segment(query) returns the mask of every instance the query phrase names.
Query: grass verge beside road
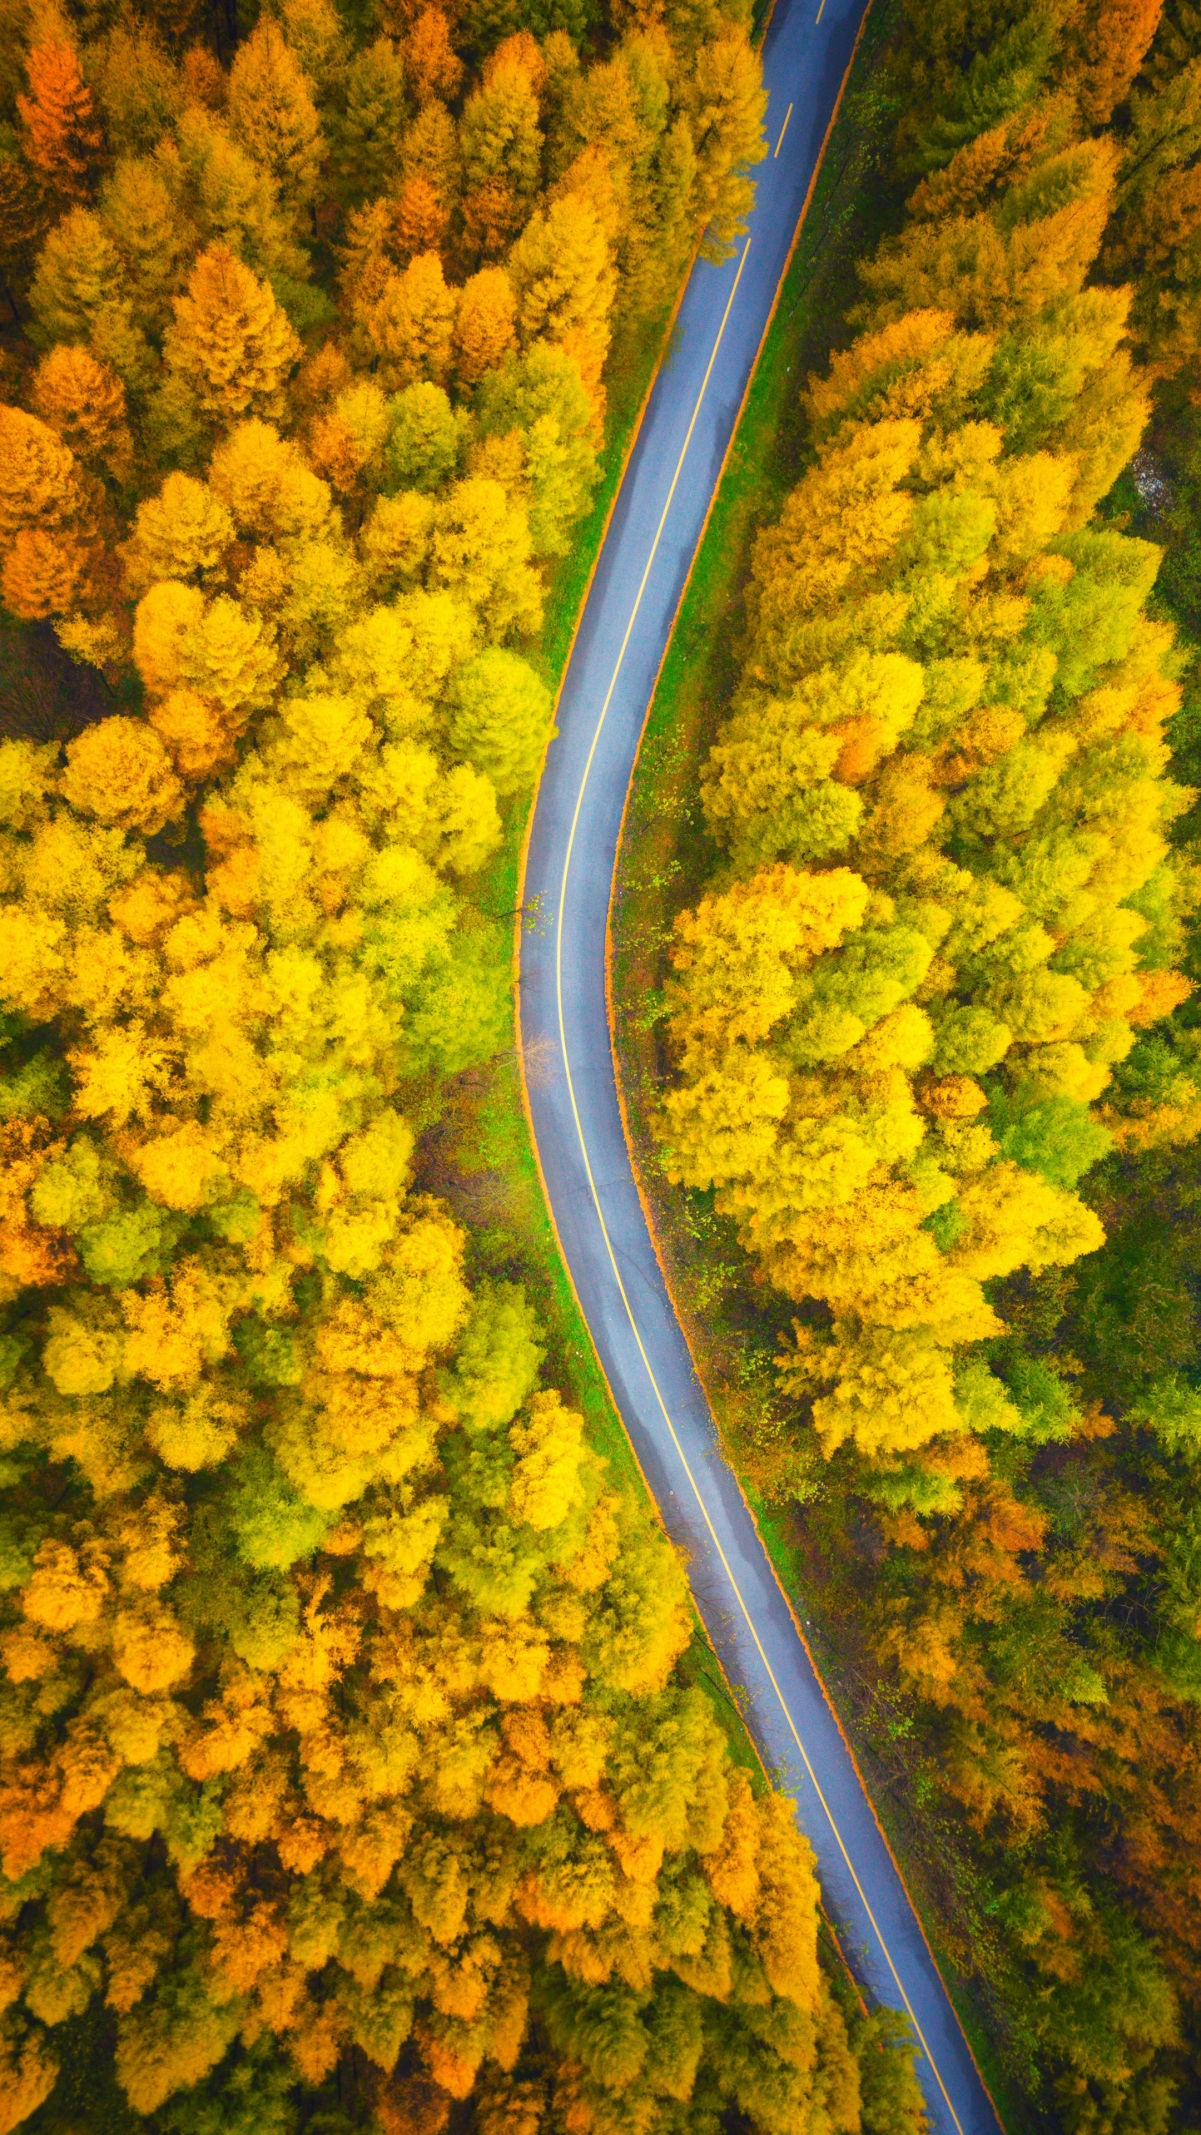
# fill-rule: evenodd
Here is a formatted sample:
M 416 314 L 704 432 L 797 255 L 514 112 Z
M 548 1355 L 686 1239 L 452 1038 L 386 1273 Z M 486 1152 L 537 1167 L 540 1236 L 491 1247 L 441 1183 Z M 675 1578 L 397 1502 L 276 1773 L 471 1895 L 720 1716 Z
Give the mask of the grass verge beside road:
M 472 1258 L 479 1273 L 523 1284 L 538 1308 L 548 1344 L 548 1368 L 566 1396 L 583 1413 L 590 1442 L 608 1461 L 611 1480 L 657 1514 L 597 1358 L 554 1234 L 526 1118 L 516 1051 L 511 1051 L 450 1084 L 442 1115 L 422 1139 L 418 1185 L 444 1198 L 470 1233 Z M 569 655 L 578 615 L 647 391 L 666 347 L 671 314 L 664 312 L 632 329 L 616 344 L 609 368 L 605 454 L 593 506 L 551 582 L 542 637 L 531 653 L 550 688 L 557 693 Z M 696 1613 L 694 1637 L 681 1663 L 682 1674 L 711 1700 L 729 1740 L 732 1759 L 759 1787 L 764 1783 L 757 1754 Z M 506 813 L 505 840 L 489 871 L 486 906 L 506 930 L 516 916 L 522 845 L 532 802 L 522 797 Z
M 696 896 L 717 860 L 699 806 L 698 771 L 737 680 L 743 597 L 756 530 L 776 516 L 810 458 L 800 387 L 851 335 L 845 316 L 856 261 L 899 223 L 903 199 L 888 175 L 892 112 L 881 84 L 880 60 L 899 15 L 899 0 L 875 0 L 675 626 L 643 738 L 620 849 L 612 927 L 617 1036 L 628 1121 L 673 1291 L 730 1457 L 830 1688 L 992 2094 L 1011 2125 L 1030 2124 L 1021 2050 L 1009 2040 L 997 1995 L 986 1985 L 991 1941 L 988 1898 L 958 1828 L 931 1797 L 904 1708 L 890 1697 L 840 1611 L 822 1535 L 839 1516 L 824 1496 L 820 1463 L 797 1453 L 777 1410 L 773 1359 L 791 1315 L 788 1303 L 754 1286 L 732 1222 L 715 1213 L 712 1196 L 672 1187 L 659 1168 L 649 1116 L 666 1067 L 658 1032 L 672 921 Z

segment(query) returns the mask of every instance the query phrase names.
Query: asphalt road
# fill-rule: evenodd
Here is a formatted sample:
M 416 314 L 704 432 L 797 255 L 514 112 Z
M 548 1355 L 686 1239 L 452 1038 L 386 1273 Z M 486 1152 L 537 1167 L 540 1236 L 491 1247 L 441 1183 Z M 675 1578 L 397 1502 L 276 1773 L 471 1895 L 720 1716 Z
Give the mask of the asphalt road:
M 523 1047 L 536 1142 L 557 1233 L 603 1368 L 669 1532 L 687 1553 L 696 1603 L 730 1680 L 747 1691 L 747 1719 L 765 1763 L 791 1797 L 817 1856 L 825 1902 L 861 1982 L 874 1999 L 910 2013 L 920 2042 L 918 2068 L 938 2135 L 997 2135 L 998 2122 L 828 1699 L 717 1437 L 681 1326 L 674 1314 L 638 1197 L 618 1105 L 605 988 L 607 915 L 622 809 L 655 676 L 865 6 L 865 0 L 778 0 L 765 46 L 770 157 L 761 167 L 749 235 L 726 265 L 697 264 L 684 295 L 671 359 L 658 376 L 622 486 L 575 642 L 535 808 L 524 884 L 520 984 Z

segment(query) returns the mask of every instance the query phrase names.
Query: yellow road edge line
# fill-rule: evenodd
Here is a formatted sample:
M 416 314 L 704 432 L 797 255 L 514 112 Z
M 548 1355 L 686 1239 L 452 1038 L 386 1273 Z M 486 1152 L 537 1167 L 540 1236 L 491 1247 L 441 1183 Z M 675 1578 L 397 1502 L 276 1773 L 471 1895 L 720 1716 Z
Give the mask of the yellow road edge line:
M 519 899 L 523 902 L 514 919 L 513 972 L 514 972 L 514 1020 L 515 1022 L 517 1064 L 524 1115 L 529 1133 L 530 1145 L 549 1221 L 570 1290 L 585 1333 L 588 1336 L 593 1355 L 611 1405 L 619 1420 L 621 1411 L 602 1358 L 597 1349 L 593 1331 L 583 1307 L 573 1271 L 563 1246 L 557 1218 L 549 1190 L 531 1104 L 524 1051 L 523 1018 L 521 1009 L 521 942 L 523 933 L 523 903 L 528 872 L 529 851 L 542 776 L 545 770 L 545 757 L 534 789 L 521 843 L 520 856 L 519 856 Z M 664 333 L 662 350 L 639 409 L 623 456 L 621 471 L 606 514 L 603 530 L 592 563 L 588 579 L 576 611 L 576 619 L 555 700 L 555 709 L 557 710 L 571 664 L 575 646 L 612 519 L 651 398 L 668 349 L 670 333 L 677 317 L 697 258 L 697 251 L 694 252 L 674 303 L 668 325 Z M 735 426 L 736 430 L 748 397 L 755 370 L 757 367 L 778 304 L 780 293 L 794 254 L 823 163 L 825 152 L 836 121 L 871 8 L 871 0 L 868 0 L 855 40 L 855 45 L 845 70 L 815 165 L 766 323 L 745 389 Z M 841 1722 L 829 1699 L 817 1671 L 814 1669 L 820 1688 L 839 1732 L 865 1796 L 882 1841 L 908 1898 L 906 1883 L 886 1835 L 880 1824 Z M 644 1213 L 657 1259 L 662 1273 L 669 1299 L 683 1332 L 683 1320 L 675 1301 L 661 1248 L 656 1241 L 656 1228 L 632 1158 L 632 1145 L 627 1125 L 626 1138 L 631 1152 L 630 1161 L 634 1182 Z M 649 1507 L 665 1530 L 664 1517 L 649 1483 L 637 1451 L 629 1437 L 627 1428 L 626 1435 L 628 1449 L 647 1496 Z M 782 1587 L 776 1574 L 776 1584 L 792 1618 L 799 1642 L 806 1653 L 809 1654 L 808 1643 L 796 1618 L 795 1608 Z M 616 1068 L 615 1038 L 613 1029 L 612 1000 L 611 1001 L 609 954 L 606 957 L 606 998 L 608 999 L 611 1044 Z M 970 2041 L 964 2037 L 969 2055 L 1000 2127 L 1001 2121 L 975 2057 Z M 923 1925 L 915 1907 L 912 1909 L 932 1964 L 937 1973 L 939 1969 Z M 624 1124 L 626 1117 L 625 1106 L 619 1078 L 616 1081 L 618 1103 Z M 719 1670 L 729 1684 L 729 1678 L 724 1663 L 715 1648 L 711 1648 Z M 772 1775 L 767 1770 L 752 1738 L 760 1767 L 770 1784 Z M 775 11 L 776 0 L 769 0 L 765 30 Z M 746 1505 L 745 1493 L 737 1476 L 731 1472 L 740 1495 Z M 705 519 L 706 527 L 716 496 L 711 496 Z M 851 1983 L 862 2004 L 862 1997 L 852 1975 Z M 628 808 L 629 791 L 623 807 L 622 825 Z M 656 675 L 656 690 L 666 657 L 660 663 L 659 673 Z M 729 456 L 729 444 L 723 457 L 722 473 Z M 683 594 L 675 609 L 677 618 L 683 603 Z M 758 1525 L 749 1506 L 746 1506 L 753 1525 Z M 690 580 L 692 571 L 691 562 L 687 576 Z M 838 1939 L 836 1934 L 832 1936 L 838 1948 Z M 825 0 L 822 0 L 822 12 L 824 12 Z M 644 721 L 643 736 L 645 735 L 646 722 Z M 694 1360 L 694 1368 L 701 1377 Z M 607 923 L 606 934 L 609 934 L 609 925 Z M 909 1903 L 913 1907 L 913 1900 L 909 1898 Z M 673 630 L 676 617 L 673 617 Z M 687 1334 L 684 1336 L 687 1345 Z M 650 705 L 648 704 L 648 718 Z
M 592 738 L 579 787 L 564 862 L 556 927 L 556 995 L 561 1051 L 570 1102 L 589 1187 L 618 1290 L 654 1394 L 721 1563 L 801 1757 L 917 2037 L 959 2135 L 965 2134 L 846 1848 L 715 1529 L 655 1377 L 620 1272 L 600 1202 L 575 1093 L 566 1041 L 562 980 L 563 921 L 567 884 L 583 800 L 595 755 L 685 459 L 707 390 L 752 240 L 748 236 L 722 318 Z
M 689 565 L 647 705 L 630 782 L 624 797 L 617 849 L 619 855 L 623 843 L 632 790 L 653 705 L 667 660 L 671 640 L 684 606 L 698 554 L 704 539 L 731 453 L 750 395 L 755 376 L 766 345 L 782 293 L 816 189 L 828 145 L 833 133 L 874 0 L 867 0 L 854 42 L 827 125 L 793 235 L 753 362 L 747 378 L 732 432 L 726 447 L 705 515 L 697 545 Z M 648 1200 L 639 1171 L 625 1097 L 618 1068 L 618 1049 L 616 1031 L 616 1016 L 612 988 L 613 942 L 612 929 L 612 885 L 606 929 L 606 1003 L 618 1105 L 630 1159 L 632 1175 L 669 1301 L 682 1329 L 693 1367 L 716 1425 L 717 1405 L 711 1393 L 691 1335 L 688 1330 L 689 1315 L 676 1296 L 667 1253 L 660 1238 L 655 1211 Z M 843 1742 L 877 1829 L 910 1905 L 934 1970 L 942 1977 L 942 1971 L 894 1850 L 877 1813 L 853 1747 L 815 1661 L 795 1606 L 773 1565 L 772 1570 L 777 1590 L 790 1614 L 798 1640 L 810 1662 L 827 1708 Z M 550 1203 L 525 1082 L 523 1058 L 520 1065 L 524 1103 L 538 1170 L 560 1253 L 567 1265 L 553 1210 Z M 982 2089 L 991 2107 L 999 2130 L 1004 2124 L 952 1998 L 952 2009 Z M 758 1533 L 758 1521 L 739 1476 L 731 1464 L 729 1471 L 754 1527 Z M 593 1353 L 612 1400 L 614 1396 L 590 1330 Z M 587 1324 L 573 1276 L 568 1267 L 568 1278 L 579 1309 Z M 728 1684 L 730 1679 L 720 1656 L 710 1642 L 718 1666 Z M 772 1785 L 774 1781 L 759 1755 L 760 1766 Z M 776 0 L 769 0 L 768 20 L 774 11 Z M 651 1494 L 661 1525 L 665 1524 L 657 1503 Z M 633 1456 L 641 1474 L 641 1465 L 635 1450 Z M 850 1974 L 857 1994 L 860 1990 Z M 614 882 L 618 862 L 615 857 Z M 520 1015 L 518 1007 L 518 1025 L 520 1033 Z
M 724 333 L 751 244 L 748 235 L 708 363 L 704 377 L 651 546 L 587 757 L 570 830 L 562 882 L 565 887 L 585 791 L 595 754 L 661 538 Z M 556 939 L 556 980 L 561 979 L 562 927 L 563 908 L 560 900 Z M 561 1038 L 563 1033 L 561 987 L 559 997 Z
M 561 1048 L 571 1107 L 592 1199 L 617 1287 L 651 1386 L 714 1547 L 817 1796 L 926 2059 L 934 2075 L 958 2134 L 965 2135 L 938 2068 L 899 1976 L 888 1945 L 880 1929 L 790 1711 L 713 1523 L 683 1448 L 649 1360 L 621 1274 L 601 1206 L 574 1089 L 564 1032 L 560 967 L 557 980 Z M 560 896 L 565 893 L 567 870 L 565 866 Z M 581 802 L 586 782 L 586 775 L 580 789 Z

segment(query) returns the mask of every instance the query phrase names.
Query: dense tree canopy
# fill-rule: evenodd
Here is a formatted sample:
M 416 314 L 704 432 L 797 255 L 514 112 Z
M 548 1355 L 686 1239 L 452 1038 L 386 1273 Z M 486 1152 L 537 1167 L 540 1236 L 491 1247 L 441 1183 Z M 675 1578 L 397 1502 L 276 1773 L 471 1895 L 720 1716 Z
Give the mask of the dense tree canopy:
M 1195 1208 L 1198 1128 L 1195 645 L 1201 637 L 1196 518 L 1198 359 L 1194 202 L 1201 13 L 1189 5 L 910 4 L 889 59 L 909 201 L 901 227 L 862 263 L 853 337 L 806 388 L 808 470 L 752 554 L 741 678 L 698 777 L 715 860 L 676 919 L 664 1005 L 670 1084 L 657 1110 L 667 1176 L 715 1199 L 793 1324 L 777 1346 L 780 1404 L 796 1457 L 774 1471 L 801 1489 L 837 1620 L 849 1618 L 912 1742 L 922 1812 L 940 1796 L 959 1836 L 961 1901 L 1022 2082 L 1049 2123 L 1075 2132 L 1190 2127 L 1199 2110 L 1198 1995 L 1196 1472 L 1201 1414 Z M 1150 424 L 1170 471 L 1123 475 Z
M 484 873 L 534 778 L 552 719 L 537 652 L 546 560 L 563 554 L 591 498 L 604 431 L 604 367 L 613 329 L 663 305 L 698 234 L 729 243 L 761 148 L 758 63 L 741 12 L 593 24 L 583 8 L 507 19 L 289 0 L 251 20 L 185 5 L 4 16 L 3 266 L 16 314 L 0 410 L 0 587 L 7 610 L 103 675 L 108 711 L 61 742 L 15 733 L 0 741 L 0 1455 L 0 1981 L 0 2125 L 110 2129 L 124 2112 L 170 2135 L 460 2127 L 715 2134 L 731 2112 L 764 2135 L 924 2126 L 909 2059 L 818 1964 L 814 1862 L 787 1803 L 737 1765 L 709 1695 L 678 1668 L 694 1633 L 683 1569 L 642 1500 L 593 1448 L 533 1303 L 420 1180 L 420 1144 L 460 1080 L 510 1046 L 509 941 Z

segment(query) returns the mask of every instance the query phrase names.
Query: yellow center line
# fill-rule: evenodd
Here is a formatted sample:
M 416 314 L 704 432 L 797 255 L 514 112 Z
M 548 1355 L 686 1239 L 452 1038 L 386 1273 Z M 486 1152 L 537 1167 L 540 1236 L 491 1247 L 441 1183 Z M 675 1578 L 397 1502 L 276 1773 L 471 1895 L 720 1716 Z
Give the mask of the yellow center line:
M 789 123 L 794 106 L 790 101 L 773 154 L 773 160 L 777 158 Z
M 694 408 L 593 735 L 577 795 L 562 871 L 556 938 L 556 990 L 560 1044 L 570 1104 L 591 1195 L 618 1291 L 656 1400 L 716 1552 L 761 1661 L 905 2009 L 959 2135 L 965 2134 L 823 1791 L 698 1486 L 652 1368 L 619 1267 L 600 1200 L 578 1106 L 567 1048 L 562 973 L 563 932 L 567 885 L 584 796 L 599 741 L 686 456 L 707 390 L 750 247 L 748 236 Z
M 816 20 L 817 24 L 820 25 L 826 2 L 826 0 L 821 0 Z

